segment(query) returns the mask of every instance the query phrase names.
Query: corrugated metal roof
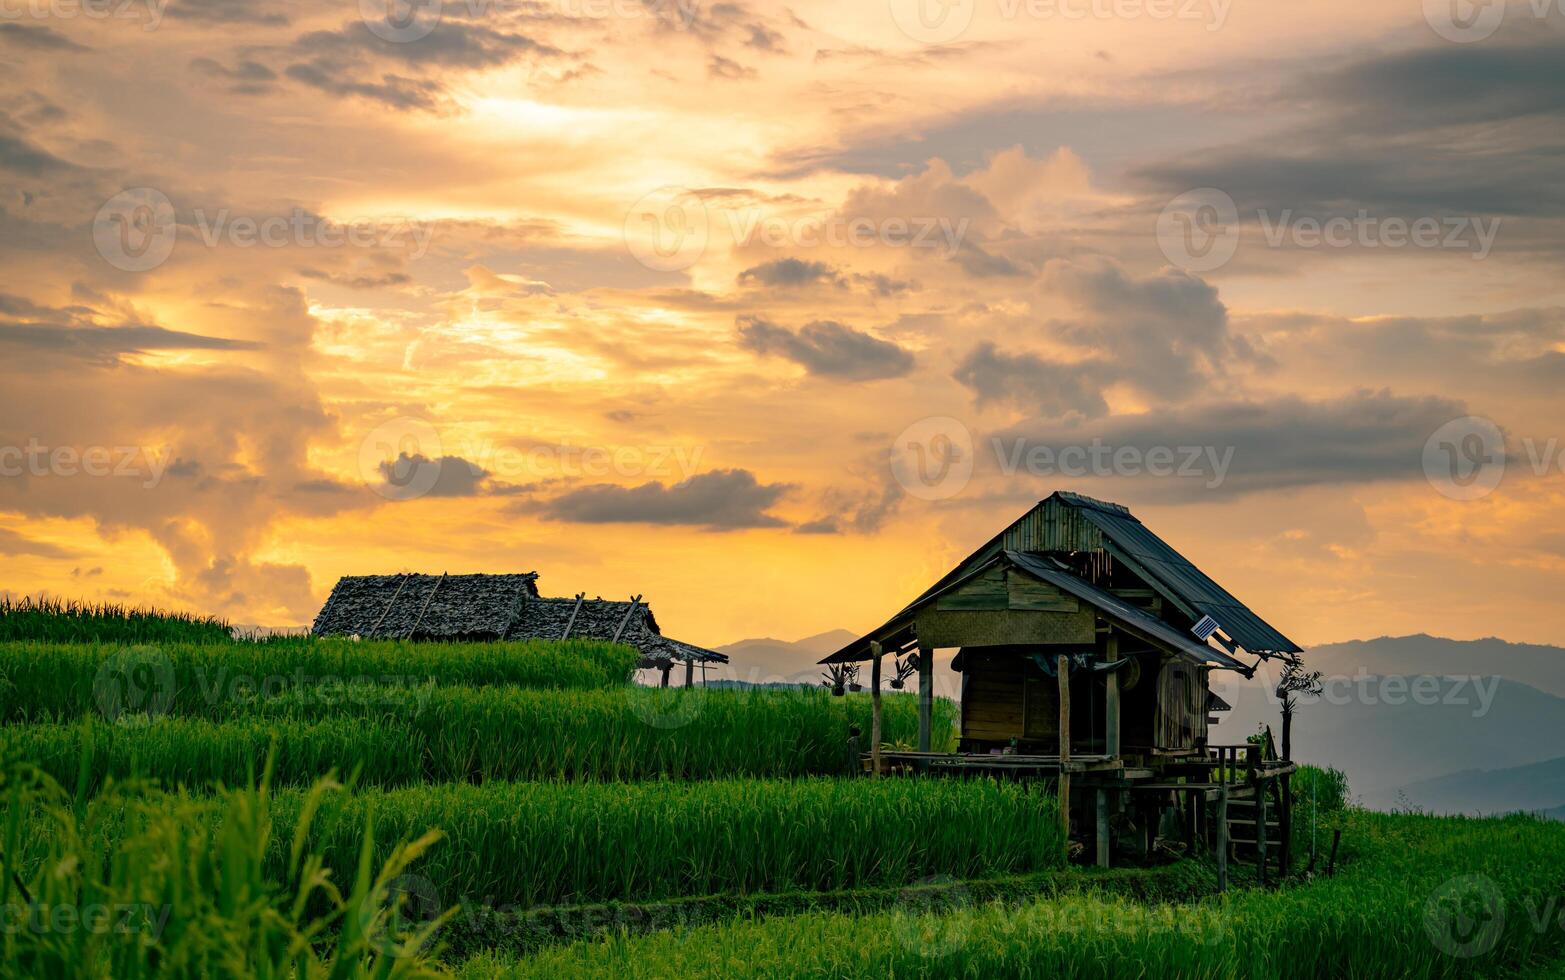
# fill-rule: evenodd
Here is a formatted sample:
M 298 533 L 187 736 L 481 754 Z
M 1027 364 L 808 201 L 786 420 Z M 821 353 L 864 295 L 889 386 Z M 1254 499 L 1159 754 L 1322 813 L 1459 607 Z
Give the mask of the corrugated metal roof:
M 1102 530 L 1109 550 L 1119 559 L 1131 565 L 1172 601 L 1184 607 L 1193 619 L 1206 614 L 1218 622 L 1226 635 L 1252 653 L 1270 652 L 1297 653 L 1303 650 L 1263 620 L 1160 538 L 1122 507 L 1111 510 L 1102 507 L 1078 504 L 1086 518 Z
M 1248 672 L 1247 666 L 1222 652 L 1199 642 L 1142 609 L 1090 583 L 1049 559 L 1036 555 L 1007 551 L 1003 556 L 1011 565 L 1028 574 L 1073 595 L 1093 606 L 1118 625 L 1150 642 L 1160 645 L 1200 663 L 1213 663 L 1225 668 Z
M 910 638 L 913 611 L 1007 550 L 1023 553 L 1046 551 L 1089 551 L 1102 549 L 1133 569 L 1174 606 L 1194 620 L 1208 614 L 1220 624 L 1225 634 L 1251 653 L 1298 653 L 1302 649 L 1234 598 L 1144 525 L 1125 506 L 1067 491 L 1057 491 L 1011 523 L 877 629 L 844 646 L 821 663 L 853 662 L 867 659 L 870 639 L 901 645 Z

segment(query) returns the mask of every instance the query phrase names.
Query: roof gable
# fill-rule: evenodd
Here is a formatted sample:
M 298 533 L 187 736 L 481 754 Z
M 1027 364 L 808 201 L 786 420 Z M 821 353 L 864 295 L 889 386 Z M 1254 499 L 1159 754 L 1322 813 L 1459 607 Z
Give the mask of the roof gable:
M 878 639 L 899 649 L 911 641 L 912 612 L 1008 552 L 1024 556 L 1097 552 L 1121 563 L 1193 621 L 1209 614 L 1244 649 L 1255 654 L 1300 652 L 1301 648 L 1265 622 L 1146 527 L 1125 506 L 1061 490 L 1045 498 L 989 540 L 877 630 L 849 644 L 825 661 L 866 659 L 869 639 Z M 1072 574 L 1073 579 L 1088 584 L 1084 578 Z M 1177 634 L 1178 630 L 1165 623 L 1165 628 Z

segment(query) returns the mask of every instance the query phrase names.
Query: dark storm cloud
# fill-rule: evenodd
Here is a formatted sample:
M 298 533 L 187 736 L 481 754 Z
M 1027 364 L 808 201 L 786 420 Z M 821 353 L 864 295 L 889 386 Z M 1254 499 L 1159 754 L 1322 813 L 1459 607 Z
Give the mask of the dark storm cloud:
M 570 491 L 544 503 L 544 515 L 553 520 L 592 524 L 635 523 L 700 527 L 712 530 L 781 527 L 785 522 L 765 512 L 791 488 L 790 484 L 761 484 L 752 473 L 742 468 L 711 471 L 674 485 L 651 482 L 630 488 L 606 484 L 593 485 Z
M 797 333 L 757 317 L 742 317 L 737 324 L 741 346 L 758 354 L 781 356 L 804 367 L 809 374 L 851 380 L 873 380 L 903 376 L 913 368 L 914 358 L 910 352 L 891 342 L 880 339 L 833 321 L 815 321 L 804 326 Z

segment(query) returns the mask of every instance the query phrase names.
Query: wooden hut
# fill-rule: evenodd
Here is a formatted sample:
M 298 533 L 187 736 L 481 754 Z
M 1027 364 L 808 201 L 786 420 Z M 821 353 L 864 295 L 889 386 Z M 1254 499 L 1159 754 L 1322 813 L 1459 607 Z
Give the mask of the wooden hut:
M 1068 792 L 1072 775 L 1111 794 L 1098 799 L 1100 860 L 1107 861 L 1107 806 L 1123 804 L 1122 791 L 1141 781 L 1161 794 L 1215 771 L 1229 773 L 1223 761 L 1244 754 L 1249 774 L 1260 779 L 1288 768 L 1255 758 L 1248 747 L 1215 747 L 1209 731 L 1210 712 L 1227 707 L 1209 691 L 1209 672 L 1228 669 L 1249 677 L 1260 658 L 1296 659 L 1300 649 L 1158 537 L 1123 506 L 1061 491 L 1035 505 L 881 626 L 821 661 L 830 665 L 871 660 L 877 695 L 882 656 L 916 657 L 920 697 L 918 752 L 882 754 L 875 745 L 869 763 L 878 773 L 887 754 L 926 769 L 1000 769 L 1059 778 L 1067 820 L 1074 804 Z M 952 668 L 960 674 L 961 727 L 956 754 L 930 753 L 934 649 L 957 649 Z
M 675 662 L 685 663 L 687 685 L 696 666 L 729 662 L 725 655 L 663 636 L 650 608 L 637 596 L 627 601 L 586 600 L 584 594 L 568 599 L 540 597 L 536 572 L 516 574 L 424 575 L 417 574 L 349 576 L 339 580 L 312 627 L 312 635 L 405 639 L 419 641 L 473 641 L 582 638 L 625 643 L 640 652 L 642 667 L 662 670 L 664 685 Z

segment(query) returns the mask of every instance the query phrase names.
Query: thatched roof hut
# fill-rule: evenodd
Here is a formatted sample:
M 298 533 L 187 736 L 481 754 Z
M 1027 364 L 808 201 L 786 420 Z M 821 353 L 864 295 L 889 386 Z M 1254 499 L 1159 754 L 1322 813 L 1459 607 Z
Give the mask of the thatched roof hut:
M 586 600 L 584 594 L 571 599 L 541 598 L 536 585 L 536 572 L 516 574 L 428 575 L 415 574 L 352 576 L 341 578 L 312 626 L 312 635 L 423 640 L 468 641 L 583 638 L 625 643 L 640 652 L 643 666 L 667 669 L 675 660 L 689 664 L 728 663 L 725 655 L 663 636 L 650 608 L 637 596 L 628 601 Z

